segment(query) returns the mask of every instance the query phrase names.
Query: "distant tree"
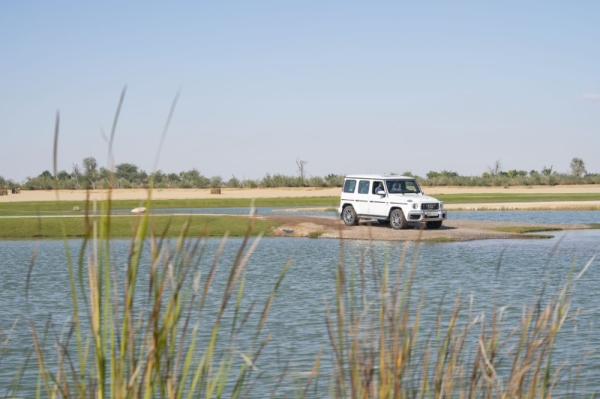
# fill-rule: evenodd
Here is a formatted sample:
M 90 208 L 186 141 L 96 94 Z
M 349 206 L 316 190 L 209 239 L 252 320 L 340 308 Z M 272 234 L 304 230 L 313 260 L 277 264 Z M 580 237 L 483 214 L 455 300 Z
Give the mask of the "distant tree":
M 43 178 L 52 179 L 53 176 L 52 175 L 50 171 L 46 170 L 42 172 L 39 177 Z
M 150 175 L 150 177 L 154 182 L 155 184 L 159 184 L 166 180 L 166 176 L 161 170 L 157 170 Z
M 181 180 L 179 175 L 175 173 L 171 173 L 166 176 L 167 180 L 171 182 L 179 182 Z
M 327 185 L 322 177 L 318 176 L 312 176 L 314 177 L 310 177 L 308 181 L 309 183 L 308 185 L 311 187 L 326 187 Z
M 95 189 L 95 181 L 97 178 L 97 160 L 93 157 L 88 157 L 83 159 L 84 178 L 85 178 L 87 187 Z
M 77 188 L 79 188 L 79 180 L 81 176 L 81 171 L 79 165 L 74 163 L 72 166 L 72 173 L 71 175 L 74 180 L 75 178 L 75 183 Z
M 97 162 L 95 158 L 93 157 L 88 157 L 83 159 L 83 163 L 84 173 L 89 176 L 93 175 L 93 174 L 97 173 Z
M 97 179 L 100 180 L 105 181 L 111 188 L 115 188 L 113 186 L 113 177 L 111 172 L 108 168 L 100 167 L 97 174 Z
M 188 171 L 182 172 L 181 171 L 180 176 L 181 180 L 180 187 L 185 188 L 190 188 L 194 187 L 199 188 L 207 188 L 210 184 L 210 180 L 206 177 L 202 175 L 197 169 L 194 168 Z
M 118 179 L 123 179 L 129 182 L 134 182 L 138 176 L 139 171 L 138 170 L 138 166 L 130 163 L 122 163 L 115 166 L 115 177 Z
M 344 176 L 340 175 L 333 174 L 329 174 L 325 176 L 325 183 L 330 187 L 341 187 L 343 184 L 344 180 Z
M 426 178 L 430 180 L 433 179 L 434 179 L 440 176 L 440 173 L 435 171 L 431 171 L 426 174 Z
M 488 164 L 488 168 L 490 175 L 495 177 L 499 176 L 500 172 L 502 167 L 501 160 L 496 160 L 492 166 L 489 166 Z
M 441 176 L 446 177 L 457 177 L 460 175 L 456 172 L 452 171 L 442 170 L 440 173 Z
M 551 165 L 548 169 L 545 165 L 544 168 L 542 170 L 542 174 L 545 176 L 550 176 L 552 173 L 553 166 Z
M 71 179 L 71 175 L 67 172 L 64 170 L 62 170 L 58 172 L 57 175 L 58 180 L 65 181 Z
M 308 162 L 304 160 L 299 160 L 301 159 L 297 158 L 296 162 L 302 185 L 304 185 L 305 181 L 305 176 L 306 170 L 305 172 L 305 167 Z
M 582 177 L 587 173 L 584 162 L 581 158 L 574 157 L 576 158 L 573 158 L 570 164 L 571 172 L 572 175 L 578 177 Z
M 274 187 L 274 180 L 270 174 L 268 173 L 266 173 L 266 174 L 262 179 L 260 182 L 260 186 L 263 187 Z
M 143 170 L 139 170 L 134 181 L 134 183 L 139 184 L 144 184 L 148 182 L 148 177 L 149 179 L 148 173 Z
M 240 187 L 240 181 L 234 176 L 236 175 L 232 175 L 232 178 L 229 179 L 227 183 L 227 186 L 230 188 L 236 188 Z
M 221 176 L 212 176 L 210 180 L 210 187 L 213 188 L 220 188 L 222 185 L 223 184 Z
M 182 179 L 191 180 L 195 180 L 199 179 L 200 175 L 200 172 L 196 169 L 194 168 L 190 170 L 185 172 L 181 172 L 180 175 Z

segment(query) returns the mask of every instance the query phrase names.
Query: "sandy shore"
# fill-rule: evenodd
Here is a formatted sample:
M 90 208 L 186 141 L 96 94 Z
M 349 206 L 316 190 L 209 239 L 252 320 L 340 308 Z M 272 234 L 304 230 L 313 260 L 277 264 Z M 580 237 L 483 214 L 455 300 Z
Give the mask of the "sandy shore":
M 309 188 L 235 189 L 223 188 L 220 194 L 211 194 L 209 189 L 155 189 L 152 193 L 152 198 L 157 200 L 178 199 L 231 198 L 265 198 L 288 197 L 312 197 L 339 196 L 341 188 Z M 35 191 L 28 191 L 22 190 L 20 194 L 10 194 L 6 196 L 0 196 L 0 202 L 52 201 L 57 200 L 57 195 L 60 200 L 86 200 L 87 191 L 81 190 Z M 113 200 L 145 200 L 148 196 L 148 190 L 140 189 L 116 189 L 111 192 Z M 103 200 L 107 198 L 107 190 L 89 190 L 90 200 Z
M 223 188 L 220 194 L 211 194 L 209 189 L 157 189 L 153 191 L 152 198 L 157 200 L 176 199 L 233 198 L 265 198 L 288 197 L 336 197 L 340 195 L 341 188 L 275 188 L 235 189 Z M 505 188 L 501 187 L 422 187 L 426 193 L 433 196 L 441 194 L 473 194 L 516 193 L 537 194 L 600 193 L 600 185 L 577 185 L 575 186 L 534 186 Z M 447 210 L 454 210 L 461 209 L 465 210 L 520 209 L 557 209 L 600 208 L 600 201 L 561 201 L 557 202 L 511 203 L 457 204 L 447 205 Z M 57 199 L 64 200 L 85 200 L 87 193 L 82 190 L 32 191 L 23 190 L 20 194 L 9 194 L 5 196 L 0 196 L 0 202 L 53 201 Z M 116 200 L 146 200 L 149 191 L 141 189 L 118 189 L 112 191 L 112 198 Z M 89 194 L 91 200 L 102 200 L 107 198 L 107 190 L 91 190 Z
M 282 225 L 274 230 L 274 236 L 291 237 L 307 237 L 312 233 L 318 232 L 324 238 L 387 241 L 466 241 L 490 239 L 508 239 L 515 238 L 526 239 L 532 236 L 500 231 L 496 229 L 518 226 L 539 228 L 542 232 L 536 233 L 550 238 L 553 234 L 551 230 L 574 230 L 589 229 L 590 225 L 582 224 L 554 224 L 515 222 L 483 221 L 453 220 L 447 220 L 440 229 L 428 229 L 419 224 L 409 224 L 408 229 L 394 230 L 388 225 L 382 225 L 378 223 L 361 222 L 358 226 L 345 226 L 342 221 L 336 219 L 320 217 L 300 217 L 268 216 L 268 218 L 280 221 Z

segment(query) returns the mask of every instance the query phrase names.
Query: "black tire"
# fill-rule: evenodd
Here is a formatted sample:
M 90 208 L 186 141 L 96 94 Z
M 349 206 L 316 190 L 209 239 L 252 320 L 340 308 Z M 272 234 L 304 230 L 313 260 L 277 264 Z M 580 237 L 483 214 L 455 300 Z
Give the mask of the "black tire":
M 389 219 L 390 223 L 390 225 L 393 229 L 398 230 L 404 229 L 408 226 L 408 222 L 406 219 L 402 210 L 397 208 L 391 211 Z
M 431 229 L 439 229 L 442 225 L 442 221 L 431 221 L 426 223 L 426 226 Z
M 359 220 L 359 219 L 353 207 L 349 205 L 343 209 L 342 214 L 342 219 L 346 225 L 350 226 L 357 225 Z

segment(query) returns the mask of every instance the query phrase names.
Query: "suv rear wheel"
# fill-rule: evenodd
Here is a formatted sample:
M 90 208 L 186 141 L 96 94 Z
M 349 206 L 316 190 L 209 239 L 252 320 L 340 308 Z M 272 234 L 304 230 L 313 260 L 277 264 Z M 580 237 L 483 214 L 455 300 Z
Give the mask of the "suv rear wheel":
M 358 218 L 354 209 L 352 206 L 348 205 L 343 209 L 342 214 L 342 218 L 345 224 L 349 226 L 356 225 L 358 224 L 359 218 Z
M 397 208 L 391 211 L 389 221 L 390 219 L 390 224 L 392 228 L 397 230 L 404 229 L 408 226 L 408 222 L 405 217 L 403 211 Z

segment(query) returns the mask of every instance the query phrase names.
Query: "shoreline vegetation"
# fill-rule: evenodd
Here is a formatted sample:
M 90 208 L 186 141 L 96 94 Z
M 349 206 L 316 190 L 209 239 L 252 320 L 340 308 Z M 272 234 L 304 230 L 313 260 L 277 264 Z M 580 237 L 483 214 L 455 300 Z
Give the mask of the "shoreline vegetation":
M 8 189 L 19 188 L 30 190 L 61 189 L 81 190 L 90 189 L 145 189 L 152 187 L 159 189 L 180 188 L 184 189 L 197 188 L 242 188 L 341 187 L 344 180 L 344 175 L 331 173 L 324 176 L 309 176 L 306 169 L 307 161 L 298 159 L 296 161 L 298 175 L 273 174 L 267 173 L 264 177 L 255 179 L 238 178 L 234 175 L 228 179 L 218 176 L 206 177 L 196 168 L 176 173 L 159 170 L 149 173 L 132 163 L 119 163 L 110 169 L 100 166 L 94 157 L 87 157 L 82 160 L 82 165 L 73 164 L 71 173 L 65 170 L 56 170 L 58 165 L 54 164 L 54 174 L 47 169 L 37 176 L 28 176 L 20 183 L 0 175 L 0 188 L 7 187 Z M 600 173 L 588 173 L 583 159 L 574 157 L 569 166 L 570 172 L 559 172 L 550 167 L 545 166 L 540 170 L 503 170 L 502 160 L 497 160 L 480 175 L 462 175 L 457 172 L 448 170 L 430 171 L 423 176 L 419 176 L 407 170 L 402 173 L 391 172 L 390 174 L 414 177 L 424 186 L 506 187 L 517 186 L 535 186 L 578 185 L 600 184 Z

